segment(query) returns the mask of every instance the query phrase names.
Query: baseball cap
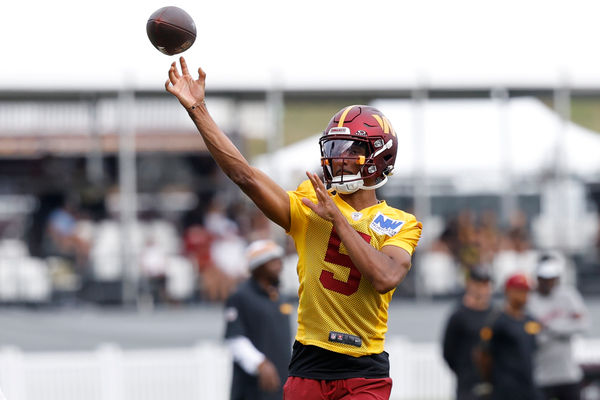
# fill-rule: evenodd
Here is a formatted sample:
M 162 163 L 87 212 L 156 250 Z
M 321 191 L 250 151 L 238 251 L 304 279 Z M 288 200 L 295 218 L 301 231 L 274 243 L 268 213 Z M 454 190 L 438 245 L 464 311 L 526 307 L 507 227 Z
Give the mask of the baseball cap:
M 250 271 L 252 271 L 267 262 L 277 258 L 281 258 L 284 254 L 284 250 L 272 240 L 258 240 L 251 243 L 246 250 L 246 258 L 248 262 L 248 267 Z
M 557 278 L 561 275 L 562 269 L 562 264 L 560 260 L 553 258 L 546 258 L 541 261 L 538 265 L 536 273 L 538 278 L 546 279 L 550 279 Z
M 469 270 L 468 277 L 470 279 L 476 281 L 483 282 L 490 281 L 491 279 L 491 275 L 488 269 L 480 266 L 475 266 Z
M 519 289 L 530 290 L 531 286 L 528 279 L 523 273 L 517 273 L 510 276 L 505 282 L 505 290 L 512 289 Z

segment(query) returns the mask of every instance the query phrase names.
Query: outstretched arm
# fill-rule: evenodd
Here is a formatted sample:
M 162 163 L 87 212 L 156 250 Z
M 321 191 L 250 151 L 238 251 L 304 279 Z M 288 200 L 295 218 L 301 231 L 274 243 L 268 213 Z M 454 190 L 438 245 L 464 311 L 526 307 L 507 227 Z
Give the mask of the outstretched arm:
M 208 112 L 205 102 L 205 83 L 206 75 L 202 69 L 198 69 L 199 78 L 194 80 L 189 72 L 185 59 L 180 57 L 181 74 L 173 61 L 168 73 L 169 77 L 165 84 L 166 90 L 175 96 L 186 109 L 195 124 L 212 156 L 219 166 L 232 181 L 241 188 L 267 217 L 285 229 L 289 231 L 291 221 L 289 199 L 287 192 L 261 171 L 251 166 L 235 146 L 216 124 Z

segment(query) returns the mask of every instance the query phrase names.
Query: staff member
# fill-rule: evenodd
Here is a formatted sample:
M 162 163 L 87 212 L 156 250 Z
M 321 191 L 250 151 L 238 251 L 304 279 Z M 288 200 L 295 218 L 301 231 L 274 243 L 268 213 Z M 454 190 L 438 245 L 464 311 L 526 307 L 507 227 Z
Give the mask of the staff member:
M 479 399 L 485 386 L 475 363 L 475 352 L 480 341 L 480 330 L 488 320 L 492 311 L 491 300 L 492 291 L 491 278 L 486 268 L 476 267 L 471 269 L 466 279 L 466 290 L 460 302 L 449 318 L 444 331 L 443 340 L 443 356 L 450 369 L 455 373 L 457 381 L 456 392 L 456 400 L 470 400 Z
M 241 284 L 226 302 L 225 317 L 227 323 L 225 333 L 226 342 L 233 356 L 233 370 L 230 400 L 281 400 L 283 396 L 283 383 L 287 377 L 287 370 L 291 354 L 291 333 L 289 317 L 293 309 L 291 305 L 281 301 L 279 294 L 279 278 L 282 268 L 283 249 L 271 240 L 260 240 L 249 245 L 246 253 L 251 277 Z
M 492 385 L 491 400 L 537 400 L 539 396 L 533 380 L 533 359 L 536 348 L 536 336 L 541 330 L 541 325 L 525 312 L 525 308 L 528 298 L 530 287 L 527 277 L 522 274 L 514 274 L 508 278 L 505 284 L 505 301 L 503 310 L 481 329 L 482 351 L 479 361 L 482 374 Z

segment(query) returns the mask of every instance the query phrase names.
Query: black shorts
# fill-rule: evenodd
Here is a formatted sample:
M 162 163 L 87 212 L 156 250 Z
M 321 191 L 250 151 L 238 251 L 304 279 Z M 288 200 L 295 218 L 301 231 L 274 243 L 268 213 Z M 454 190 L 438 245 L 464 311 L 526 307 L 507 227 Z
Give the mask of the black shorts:
M 355 357 L 323 349 L 319 347 L 310 345 L 304 345 L 295 340 L 293 347 L 293 352 L 289 367 L 289 376 L 294 376 L 304 378 L 322 380 L 334 380 L 354 378 L 380 379 L 389 377 L 389 356 L 387 352 L 359 357 Z

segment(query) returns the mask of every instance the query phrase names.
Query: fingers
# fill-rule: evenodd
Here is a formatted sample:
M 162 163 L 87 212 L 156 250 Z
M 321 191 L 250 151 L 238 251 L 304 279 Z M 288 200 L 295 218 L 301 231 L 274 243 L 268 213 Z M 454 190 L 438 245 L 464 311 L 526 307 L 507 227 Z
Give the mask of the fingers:
M 316 183 L 314 178 L 312 174 L 308 171 L 306 171 L 306 174 L 313 187 L 313 188 L 317 194 L 317 198 L 318 196 L 318 190 L 319 188 L 317 183 Z
M 306 174 L 314 188 L 317 189 L 318 187 L 318 177 L 316 177 L 316 175 L 308 171 L 306 171 Z
M 181 77 L 177 68 L 176 62 L 173 62 L 172 65 L 172 67 L 174 71 L 174 75 L 179 79 Z
M 190 76 L 189 69 L 186 62 L 184 57 L 180 57 L 180 63 L 182 72 L 182 76 Z M 206 78 L 206 74 L 204 70 L 200 67 L 198 69 L 198 77 L 197 81 L 202 83 L 203 85 Z M 181 78 L 178 71 L 176 67 L 176 63 L 173 63 L 174 69 L 174 74 L 177 78 Z
M 175 65 L 173 63 L 170 69 L 168 74 L 170 82 L 174 85 L 175 85 L 180 78 Z
M 307 172 L 307 174 L 311 174 L 309 176 L 310 179 L 311 177 L 311 182 L 312 182 L 317 185 L 320 189 L 325 190 L 325 187 L 322 181 L 316 173 L 313 173 Z
M 189 75 L 189 72 L 186 61 L 185 61 L 184 57 L 180 57 L 180 63 L 181 65 L 182 73 L 184 76 Z
M 206 77 L 206 73 L 204 71 L 200 66 L 198 69 L 198 77 L 199 75 L 198 81 L 205 81 Z
M 314 212 L 316 213 L 318 207 L 319 206 L 310 200 L 311 199 L 306 198 L 302 198 L 301 200 L 304 205 L 305 205 L 309 208 Z
M 312 210 L 316 212 L 318 205 L 311 200 L 307 198 L 302 198 L 302 202 L 308 207 Z M 316 186 L 312 176 L 310 172 L 307 171 L 306 174 L 310 181 L 317 195 L 317 200 L 320 201 L 320 199 L 318 191 L 318 187 Z
M 307 171 L 306 174 L 311 182 L 319 200 L 323 200 L 328 197 L 327 193 L 328 193 L 323 183 L 318 176 L 318 175 Z
M 165 89 L 168 91 L 166 92 L 172 93 L 172 88 L 170 79 L 167 79 L 165 83 Z

